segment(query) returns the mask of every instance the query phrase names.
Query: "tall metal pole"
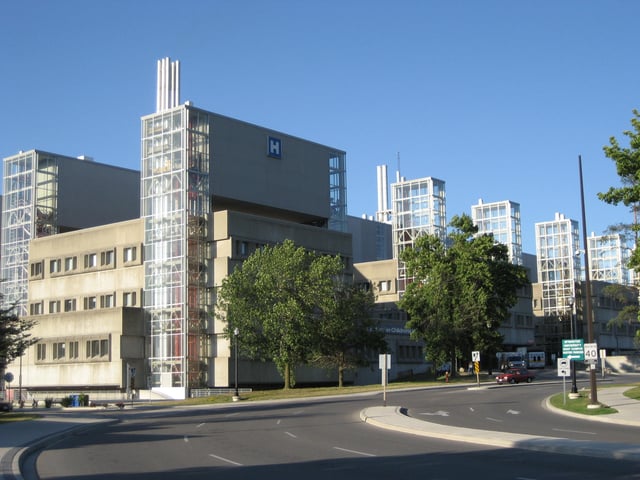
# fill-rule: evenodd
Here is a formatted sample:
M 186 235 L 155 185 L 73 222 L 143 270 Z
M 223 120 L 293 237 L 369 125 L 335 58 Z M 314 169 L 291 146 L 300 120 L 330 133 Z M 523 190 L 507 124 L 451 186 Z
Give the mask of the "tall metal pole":
M 575 362 L 573 359 L 570 359 L 570 364 L 572 376 L 571 394 L 575 395 L 576 399 L 578 396 Z M 571 326 L 571 340 L 575 339 L 575 333 L 573 329 L 573 323 L 575 315 L 575 297 L 570 298 L 571 316 L 570 320 Z
M 234 397 L 237 398 L 239 397 L 238 384 L 238 336 L 239 332 L 238 328 L 234 328 L 235 346 L 235 366 L 234 370 L 235 376 L 235 388 Z
M 590 269 L 588 249 L 588 243 L 584 195 L 583 180 L 581 155 L 579 155 L 579 174 L 581 199 L 582 221 L 584 248 L 585 270 L 585 284 L 586 316 L 588 343 L 594 343 L 593 321 L 592 302 L 590 278 Z M 590 405 L 594 406 L 598 405 L 596 379 L 596 373 L 595 369 L 589 368 L 590 378 Z

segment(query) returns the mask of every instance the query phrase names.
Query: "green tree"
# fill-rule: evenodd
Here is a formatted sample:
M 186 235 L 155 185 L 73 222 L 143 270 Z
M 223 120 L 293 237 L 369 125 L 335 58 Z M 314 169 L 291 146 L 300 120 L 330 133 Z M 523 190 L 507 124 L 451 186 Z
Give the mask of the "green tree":
M 640 223 L 638 216 L 640 205 L 640 111 L 633 109 L 634 116 L 631 120 L 632 130 L 627 130 L 622 133 L 629 138 L 629 147 L 622 147 L 615 137 L 610 137 L 610 145 L 602 147 L 606 156 L 615 162 L 617 173 L 622 183 L 621 187 L 610 187 L 607 192 L 598 193 L 598 198 L 607 203 L 614 205 L 622 204 L 630 208 L 633 215 L 632 223 L 623 223 L 609 227 L 610 232 L 619 232 L 632 235 L 637 246 L 638 242 L 638 234 L 640 230 Z M 629 267 L 637 269 L 640 265 L 640 251 L 636 248 L 630 258 Z
M 15 304 L 8 307 L 0 308 L 0 373 L 3 371 L 7 364 L 22 356 L 28 347 L 35 343 L 39 340 L 31 336 L 30 332 L 35 324 L 34 320 L 23 319 L 14 313 L 16 309 Z
M 296 247 L 292 241 L 286 239 L 282 244 L 265 247 L 256 251 L 224 279 L 218 291 L 218 317 L 227 322 L 226 334 L 229 338 L 237 327 L 239 335 L 240 352 L 249 358 L 263 361 L 272 360 L 283 378 L 285 390 L 295 385 L 294 371 L 296 366 L 307 362 L 310 354 L 315 348 L 315 343 L 323 300 L 332 294 L 335 279 L 342 274 L 343 264 L 339 257 L 320 255 L 308 251 L 301 247 Z
M 509 262 L 507 246 L 495 243 L 492 235 L 477 235 L 478 230 L 468 215 L 454 216 L 450 223 L 451 230 L 445 243 L 436 235 L 426 234 L 417 239 L 413 248 L 409 248 L 402 252 L 401 260 L 406 263 L 408 275 L 412 279 L 398 305 L 410 315 L 407 325 L 412 331 L 412 338 L 424 341 L 427 357 L 439 363 L 446 360 L 453 362 L 460 357 L 469 358 L 472 351 L 477 350 L 492 356 L 502 345 L 502 337 L 497 329 L 509 315 L 509 309 L 517 303 L 517 289 L 529 284 L 525 268 Z
M 636 288 L 618 284 L 610 284 L 603 288 L 603 294 L 611 299 L 617 305 L 621 307 L 616 316 L 607 322 L 607 327 L 613 330 L 615 336 L 618 327 L 628 324 L 637 324 L 640 312 L 638 304 L 638 294 Z M 640 335 L 637 331 L 635 341 L 636 345 L 640 345 Z
M 356 285 L 339 281 L 334 288 L 334 293 L 326 299 L 319 324 L 317 348 L 312 358 L 312 362 L 324 368 L 338 370 L 338 387 L 344 386 L 344 375 L 345 371 L 361 366 L 366 366 L 369 362 L 367 355 L 368 350 L 386 352 L 387 345 L 384 339 L 384 333 L 377 328 L 377 322 L 372 318 L 375 300 L 372 291 L 365 291 Z

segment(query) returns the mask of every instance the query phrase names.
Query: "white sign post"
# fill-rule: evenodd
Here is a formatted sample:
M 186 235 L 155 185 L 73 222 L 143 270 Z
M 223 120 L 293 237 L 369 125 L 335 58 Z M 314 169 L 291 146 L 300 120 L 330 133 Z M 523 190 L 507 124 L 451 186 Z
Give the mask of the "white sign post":
M 480 351 L 472 351 L 472 360 L 477 379 L 477 385 L 480 386 L 479 373 Z
M 602 378 L 603 379 L 605 378 L 606 358 L 606 349 L 600 349 L 599 353 L 600 353 L 601 364 Z
M 571 375 L 571 366 L 570 359 L 566 358 L 558 358 L 557 360 L 558 376 L 563 377 L 563 401 L 566 406 L 566 377 Z
M 379 354 L 379 368 L 381 369 L 382 373 L 383 397 L 383 406 L 386 406 L 386 386 L 388 382 L 388 371 L 391 367 L 391 354 Z

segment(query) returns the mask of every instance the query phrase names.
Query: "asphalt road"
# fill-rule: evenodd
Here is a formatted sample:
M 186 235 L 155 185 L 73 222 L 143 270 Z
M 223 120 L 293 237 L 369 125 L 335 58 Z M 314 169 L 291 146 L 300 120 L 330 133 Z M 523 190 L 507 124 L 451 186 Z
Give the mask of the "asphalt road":
M 640 464 L 633 462 L 531 452 L 517 449 L 499 449 L 466 443 L 443 441 L 383 430 L 361 422 L 358 415 L 361 409 L 382 404 L 381 394 L 363 396 L 267 404 L 235 404 L 217 407 L 121 412 L 119 422 L 71 435 L 50 446 L 27 465 L 24 478 L 91 480 L 154 479 L 268 479 L 341 480 L 409 478 L 448 479 L 614 479 L 640 479 Z M 387 393 L 387 404 L 408 406 L 412 415 L 468 426 L 547 429 L 547 436 L 557 428 L 555 436 L 584 435 L 587 428 L 599 430 L 609 426 L 582 422 L 577 428 L 571 418 L 544 412 L 542 400 L 554 386 L 539 384 L 507 386 L 482 392 L 457 388 Z M 627 436 L 626 428 L 613 426 L 610 432 L 596 432 L 597 435 Z

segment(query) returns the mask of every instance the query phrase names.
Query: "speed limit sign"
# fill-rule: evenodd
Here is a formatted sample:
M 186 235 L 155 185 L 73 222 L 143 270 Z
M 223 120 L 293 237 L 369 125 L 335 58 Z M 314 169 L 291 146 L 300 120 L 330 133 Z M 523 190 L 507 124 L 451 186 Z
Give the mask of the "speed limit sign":
M 585 343 L 584 346 L 584 357 L 585 361 L 589 362 L 593 362 L 597 361 L 598 356 L 597 353 L 597 343 Z

